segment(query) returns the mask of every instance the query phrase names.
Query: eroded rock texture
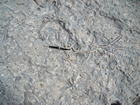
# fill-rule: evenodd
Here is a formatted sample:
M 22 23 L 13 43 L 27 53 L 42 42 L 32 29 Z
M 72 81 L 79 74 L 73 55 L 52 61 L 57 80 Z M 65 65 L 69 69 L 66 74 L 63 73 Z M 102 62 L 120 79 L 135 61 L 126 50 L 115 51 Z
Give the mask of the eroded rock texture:
M 0 3 L 0 105 L 139 105 L 140 103 L 140 35 L 140 0 L 1 0 Z M 49 48 L 49 46 L 54 46 L 59 49 Z M 62 50 L 62 48 L 66 48 L 71 50 Z

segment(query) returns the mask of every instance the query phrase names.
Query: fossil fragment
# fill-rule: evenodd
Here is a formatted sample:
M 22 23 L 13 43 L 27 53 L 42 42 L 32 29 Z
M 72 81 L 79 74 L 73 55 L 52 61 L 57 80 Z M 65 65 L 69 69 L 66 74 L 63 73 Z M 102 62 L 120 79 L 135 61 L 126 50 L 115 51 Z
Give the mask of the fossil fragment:
M 45 7 L 42 2 L 38 0 L 34 0 L 36 4 L 43 8 Z

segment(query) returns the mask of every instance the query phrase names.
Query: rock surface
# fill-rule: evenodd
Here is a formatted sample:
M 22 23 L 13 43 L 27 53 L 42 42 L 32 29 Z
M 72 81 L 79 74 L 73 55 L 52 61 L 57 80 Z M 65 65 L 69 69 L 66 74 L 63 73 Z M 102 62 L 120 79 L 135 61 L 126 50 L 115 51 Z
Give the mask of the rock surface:
M 140 0 L 2 0 L 0 3 L 0 105 L 140 105 L 140 30 Z M 71 49 L 69 50 L 63 50 L 50 48 L 47 46 L 54 46 Z

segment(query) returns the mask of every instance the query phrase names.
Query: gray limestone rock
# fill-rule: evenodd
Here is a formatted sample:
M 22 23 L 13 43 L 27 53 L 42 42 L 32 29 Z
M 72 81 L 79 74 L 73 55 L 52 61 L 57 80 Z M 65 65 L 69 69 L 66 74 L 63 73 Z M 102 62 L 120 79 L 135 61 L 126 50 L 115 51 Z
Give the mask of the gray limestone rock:
M 0 3 L 0 105 L 139 105 L 140 103 L 140 28 L 140 0 L 1 0 Z

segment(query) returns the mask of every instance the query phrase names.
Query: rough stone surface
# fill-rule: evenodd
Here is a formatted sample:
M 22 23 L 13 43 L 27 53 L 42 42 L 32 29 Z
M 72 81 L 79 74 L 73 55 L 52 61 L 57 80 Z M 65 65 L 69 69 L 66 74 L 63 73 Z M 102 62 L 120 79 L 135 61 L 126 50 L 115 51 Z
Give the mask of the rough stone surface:
M 140 30 L 140 0 L 1 0 L 0 3 L 0 105 L 140 105 Z M 56 46 L 64 48 L 68 48 L 71 50 L 62 50 L 49 48 L 48 46 Z

